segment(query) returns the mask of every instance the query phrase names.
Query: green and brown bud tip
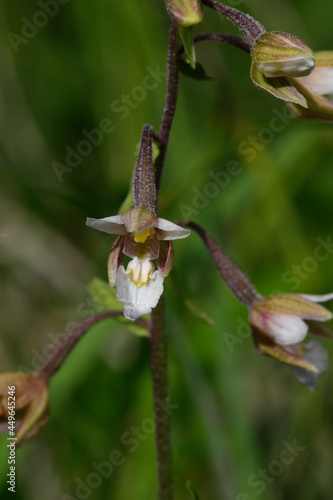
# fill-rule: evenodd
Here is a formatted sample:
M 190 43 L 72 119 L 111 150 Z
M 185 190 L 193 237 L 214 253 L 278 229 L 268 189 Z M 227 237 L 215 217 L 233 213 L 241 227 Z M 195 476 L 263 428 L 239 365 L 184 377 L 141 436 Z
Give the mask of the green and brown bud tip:
M 278 32 L 273 32 L 269 33 L 265 32 L 253 45 L 251 53 L 253 62 L 256 66 L 258 71 L 263 74 L 266 78 L 287 77 L 298 77 L 307 75 L 311 73 L 315 66 L 315 56 L 311 49 L 299 38 L 286 33 Z
M 171 17 L 179 26 L 183 28 L 187 28 L 198 24 L 202 21 L 203 17 L 203 11 L 199 0 L 166 0 L 167 9 Z
M 153 136 L 153 128 L 148 124 L 143 126 L 141 138 L 140 150 L 134 174 L 133 183 L 133 201 L 134 207 L 139 207 L 144 206 L 148 209 L 154 212 L 156 211 L 156 189 L 154 168 L 153 159 L 153 150 L 152 146 Z

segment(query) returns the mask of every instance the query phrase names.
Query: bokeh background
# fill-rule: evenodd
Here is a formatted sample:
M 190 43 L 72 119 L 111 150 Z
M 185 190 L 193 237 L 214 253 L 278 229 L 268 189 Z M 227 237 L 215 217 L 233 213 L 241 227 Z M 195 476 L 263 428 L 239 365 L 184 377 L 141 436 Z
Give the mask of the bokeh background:
M 163 1 L 143 0 L 81 2 L 77 0 L 48 4 L 52 15 L 41 16 L 43 1 L 2 0 L 0 6 L 0 160 L 1 170 L 0 235 L 1 308 L 0 371 L 31 370 L 38 367 L 53 338 L 94 310 L 85 286 L 96 276 L 106 280 L 106 260 L 113 238 L 85 227 L 85 218 L 114 215 L 127 194 L 142 124 L 150 122 L 158 130 L 164 97 L 168 23 Z M 207 42 L 197 48 L 198 57 L 214 80 L 198 81 L 181 76 L 179 100 L 163 180 L 160 209 L 161 216 L 174 221 L 189 217 L 203 225 L 250 276 L 262 294 L 284 291 L 324 294 L 333 289 L 332 213 L 333 169 L 333 133 L 332 124 L 298 121 L 289 116 L 284 103 L 253 87 L 249 77 L 250 57 L 234 48 Z M 176 259 L 173 274 L 166 282 L 166 295 L 175 478 L 177 499 L 189 498 L 184 485 L 190 479 L 203 500 L 230 500 L 331 499 L 333 483 L 332 409 L 333 348 L 327 344 L 332 364 L 314 394 L 298 383 L 287 366 L 257 354 L 246 326 L 247 312 L 220 280 L 209 255 L 196 234 L 175 244 Z M 152 404 L 148 340 L 134 336 L 124 325 L 108 319 L 85 335 L 50 384 L 50 422 L 39 437 L 17 452 L 17 500 L 122 499 L 148 500 L 156 498 L 155 449 L 151 430 Z M 315 50 L 333 49 L 332 21 L 333 7 L 328 1 L 292 0 L 237 0 L 229 3 L 255 16 L 269 30 L 280 30 L 299 35 Z M 114 124 L 98 144 L 68 168 L 67 151 L 76 151 L 86 132 L 99 128 L 106 118 Z M 199 31 L 238 32 L 229 22 L 207 11 Z M 96 479 L 94 464 L 104 462 L 117 449 L 125 460 L 106 478 Z M 4 436 L 0 442 L 0 497 L 10 499 L 7 484 L 7 451 Z M 300 448 L 288 456 L 290 463 L 281 465 L 280 452 L 296 443 Z M 318 261 L 314 256 L 316 248 L 326 244 L 326 260 Z M 219 188 L 212 180 L 214 173 L 226 181 Z M 197 316 L 205 314 L 215 323 L 209 326 Z M 195 315 L 184 303 L 188 300 L 198 310 Z M 149 73 L 151 89 L 142 90 Z

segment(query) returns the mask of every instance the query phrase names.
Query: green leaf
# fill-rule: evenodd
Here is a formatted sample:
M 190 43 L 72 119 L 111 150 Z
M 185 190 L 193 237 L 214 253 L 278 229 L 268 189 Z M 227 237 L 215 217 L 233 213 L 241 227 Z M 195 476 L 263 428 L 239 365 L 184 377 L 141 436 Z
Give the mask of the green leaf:
M 187 481 L 186 486 L 186 487 L 189 492 L 191 496 L 192 500 L 200 500 L 198 495 L 190 481 Z
M 173 290 L 181 303 L 186 307 L 191 314 L 203 323 L 209 326 L 213 326 L 214 322 L 209 316 L 188 298 L 174 269 L 172 275 L 172 279 L 168 281 L 172 284 Z
M 194 316 L 198 319 L 205 324 L 209 325 L 207 326 L 212 326 L 215 322 L 203 311 L 195 304 L 189 299 L 184 299 L 184 303 L 187 308 L 191 313 Z
M 180 59 L 179 62 L 179 68 L 180 72 L 186 76 L 196 80 L 211 80 L 214 78 L 207 74 L 204 68 L 201 63 L 196 63 L 195 69 L 191 68 L 191 67 L 184 59 Z
M 122 203 L 118 211 L 118 214 L 121 215 L 125 214 L 126 212 L 132 208 L 133 208 L 132 188 L 132 180 L 130 186 L 131 186 L 126 197 Z
M 179 28 L 180 36 L 184 47 L 186 58 L 186 62 L 190 65 L 193 70 L 195 70 L 196 66 L 196 59 L 195 48 L 193 40 L 193 29 L 194 28 L 191 27 L 187 28 Z
M 118 310 L 122 307 L 120 303 L 116 297 L 116 292 L 115 288 L 111 288 L 109 284 L 98 278 L 94 278 L 87 286 L 86 288 L 88 292 L 95 302 L 100 306 L 102 310 L 112 311 L 113 310 Z M 141 336 L 148 336 L 149 332 L 143 327 L 126 319 L 125 317 L 121 316 L 115 318 L 118 322 L 125 323 L 127 327 L 130 331 L 136 335 Z

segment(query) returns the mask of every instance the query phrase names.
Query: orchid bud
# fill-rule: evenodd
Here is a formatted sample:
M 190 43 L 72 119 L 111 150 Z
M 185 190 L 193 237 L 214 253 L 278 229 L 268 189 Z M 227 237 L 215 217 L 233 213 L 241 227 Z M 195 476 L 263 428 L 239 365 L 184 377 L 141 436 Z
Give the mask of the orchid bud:
M 271 93 L 276 97 L 288 102 L 292 102 L 306 108 L 307 104 L 306 98 L 297 89 L 289 79 L 289 77 L 298 77 L 309 75 L 315 66 L 315 56 L 309 47 L 299 38 L 286 33 L 276 32 L 266 33 L 256 40 L 252 47 L 251 54 L 252 58 L 251 77 L 255 85 Z
M 166 0 L 166 3 L 168 11 L 173 20 L 182 28 L 187 28 L 198 24 L 202 21 L 203 17 L 203 11 L 199 0 Z
M 276 32 L 266 32 L 256 41 L 252 48 L 252 59 L 257 68 L 266 78 L 285 77 L 293 76 L 295 77 L 309 75 L 315 66 L 315 57 L 311 49 L 299 38 L 286 33 Z

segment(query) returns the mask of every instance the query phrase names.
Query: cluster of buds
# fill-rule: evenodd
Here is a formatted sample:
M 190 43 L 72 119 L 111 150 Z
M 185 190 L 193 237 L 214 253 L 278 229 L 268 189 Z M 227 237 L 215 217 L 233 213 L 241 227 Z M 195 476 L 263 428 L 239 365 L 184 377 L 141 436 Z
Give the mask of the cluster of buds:
M 164 219 L 157 217 L 156 212 L 156 189 L 152 153 L 152 131 L 150 126 L 146 124 L 143 128 L 140 151 L 135 171 L 133 183 L 133 198 L 134 208 L 129 210 L 125 214 L 98 219 L 87 218 L 87 225 L 95 229 L 112 234 L 120 235 L 113 244 L 108 261 L 108 274 L 110 286 L 116 286 L 117 298 L 124 305 L 124 316 L 129 320 L 134 321 L 141 316 L 150 313 L 157 304 L 163 292 L 163 282 L 173 266 L 174 256 L 172 244 L 172 240 L 185 238 L 189 235 L 190 231 Z M 126 255 L 131 259 L 126 269 L 121 265 Z M 158 261 L 156 271 L 152 261 Z

